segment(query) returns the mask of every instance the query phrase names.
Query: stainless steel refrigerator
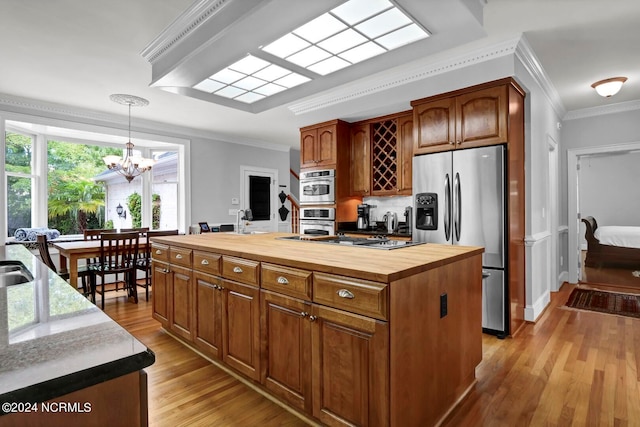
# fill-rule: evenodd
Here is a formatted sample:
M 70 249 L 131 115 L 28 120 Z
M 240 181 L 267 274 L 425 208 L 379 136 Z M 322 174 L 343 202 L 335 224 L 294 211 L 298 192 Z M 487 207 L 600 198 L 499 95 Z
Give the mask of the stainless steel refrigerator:
M 498 145 L 415 156 L 413 160 L 413 187 L 414 209 L 413 239 L 422 242 L 460 245 L 481 246 L 485 248 L 483 255 L 482 330 L 502 338 L 509 334 L 506 240 L 506 186 L 505 145 Z

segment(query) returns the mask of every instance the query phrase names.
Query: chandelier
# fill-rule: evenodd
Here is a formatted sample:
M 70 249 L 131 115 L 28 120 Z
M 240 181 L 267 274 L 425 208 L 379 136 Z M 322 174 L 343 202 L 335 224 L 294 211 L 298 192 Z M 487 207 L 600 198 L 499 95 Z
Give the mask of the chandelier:
M 131 141 L 131 106 L 138 106 L 143 107 L 149 104 L 148 100 L 136 96 L 124 94 L 113 94 L 109 96 L 112 101 L 129 107 L 129 119 L 128 132 L 129 138 L 126 144 L 126 150 L 124 158 L 118 156 L 112 155 L 104 157 L 103 160 L 109 169 L 118 173 L 124 177 L 129 183 L 137 176 L 151 169 L 155 161 L 152 159 L 147 159 L 140 156 L 134 156 L 133 151 L 134 145 Z

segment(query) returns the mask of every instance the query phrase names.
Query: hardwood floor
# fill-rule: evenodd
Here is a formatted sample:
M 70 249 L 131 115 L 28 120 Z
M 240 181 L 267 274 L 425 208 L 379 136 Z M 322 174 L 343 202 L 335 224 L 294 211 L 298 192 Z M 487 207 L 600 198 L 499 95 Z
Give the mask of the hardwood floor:
M 483 360 L 477 369 L 477 384 L 443 425 L 448 426 L 640 426 L 640 319 L 562 308 L 573 286 L 566 283 L 560 292 L 551 294 L 551 303 L 536 324 L 527 324 L 516 337 L 503 340 L 483 335 Z M 149 376 L 149 420 L 151 426 L 302 426 L 304 422 L 227 374 L 181 344 L 161 330 L 158 323 L 151 318 L 151 306 L 140 293 L 140 304 L 127 303 L 123 297 L 114 299 L 115 294 L 107 295 L 106 312 L 155 352 L 157 360 L 147 371 Z

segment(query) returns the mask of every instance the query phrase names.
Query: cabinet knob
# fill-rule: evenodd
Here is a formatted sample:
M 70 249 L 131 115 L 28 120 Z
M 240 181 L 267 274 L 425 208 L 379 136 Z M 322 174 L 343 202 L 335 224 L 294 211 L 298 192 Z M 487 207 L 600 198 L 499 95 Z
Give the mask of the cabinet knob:
M 277 281 L 279 284 L 283 284 L 285 285 L 289 284 L 289 282 L 287 278 L 283 276 L 279 276 L 277 279 Z
M 165 268 L 166 269 L 161 270 L 165 273 L 170 273 L 170 270 Z
M 353 293 L 346 289 L 341 289 L 337 291 L 338 296 L 342 298 L 349 299 L 354 299 L 355 297 L 355 295 Z
M 453 141 L 449 141 L 450 146 L 451 145 L 453 145 L 457 142 Z
M 311 315 L 310 317 L 309 315 L 309 319 L 312 323 L 313 322 L 317 320 L 317 316 Z
M 233 269 L 233 272 L 236 273 L 242 273 L 243 271 L 241 267 L 237 266 L 236 265 Z
M 303 318 L 307 317 L 308 315 L 309 317 L 309 313 L 303 311 L 303 312 L 300 313 L 300 316 Z
M 184 257 L 180 254 L 178 254 L 174 257 L 177 259 L 181 259 Z
M 156 256 L 157 255 L 158 255 L 162 254 L 162 250 L 158 249 L 155 251 Z
M 202 266 L 203 265 L 209 265 L 209 264 L 208 260 L 204 259 L 201 261 Z

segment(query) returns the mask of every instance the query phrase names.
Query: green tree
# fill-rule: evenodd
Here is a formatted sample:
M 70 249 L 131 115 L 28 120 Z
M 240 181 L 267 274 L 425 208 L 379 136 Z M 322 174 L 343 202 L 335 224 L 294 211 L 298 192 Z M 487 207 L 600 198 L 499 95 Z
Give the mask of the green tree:
M 130 214 L 132 221 L 132 227 L 137 228 L 141 227 L 141 195 L 135 192 L 128 196 L 127 201 L 128 206 Z
M 58 141 L 49 141 L 48 148 L 49 219 L 51 224 L 56 224 L 62 234 L 78 233 L 88 228 L 102 228 L 104 223 L 104 212 L 105 196 L 104 185 L 92 181 L 94 177 L 105 170 L 105 166 L 102 160 L 104 156 L 111 154 L 121 154 L 121 150 L 112 148 L 90 145 L 75 144 Z

